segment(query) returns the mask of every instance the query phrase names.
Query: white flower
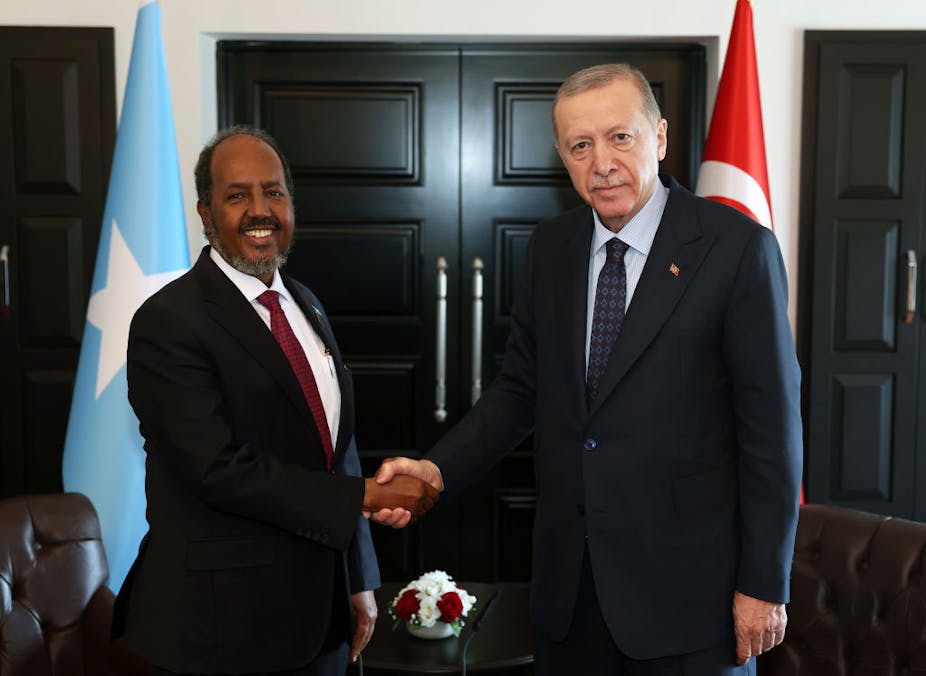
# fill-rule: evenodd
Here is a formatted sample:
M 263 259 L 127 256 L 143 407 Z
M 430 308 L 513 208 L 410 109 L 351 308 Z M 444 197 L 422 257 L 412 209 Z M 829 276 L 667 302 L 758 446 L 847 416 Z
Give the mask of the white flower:
M 432 596 L 428 595 L 423 596 L 419 595 L 420 603 L 419 611 L 417 617 L 422 627 L 432 627 L 440 617 L 440 612 L 437 608 L 436 603 L 437 599 Z
M 470 594 L 464 590 L 458 588 L 457 592 L 462 602 L 463 608 L 463 616 L 467 615 L 474 605 L 476 601 L 476 597 Z
M 437 605 L 443 595 L 449 592 L 455 592 L 459 597 L 462 604 L 462 615 L 450 623 L 457 636 L 463 623 L 462 618 L 466 616 L 476 603 L 476 597 L 457 587 L 452 578 L 443 570 L 434 570 L 424 574 L 404 587 L 397 595 L 390 605 L 389 612 L 398 620 L 395 611 L 395 605 L 405 592 L 409 590 L 414 590 L 419 603 L 418 612 L 413 615 L 411 621 L 415 625 L 423 627 L 432 627 L 442 617 Z

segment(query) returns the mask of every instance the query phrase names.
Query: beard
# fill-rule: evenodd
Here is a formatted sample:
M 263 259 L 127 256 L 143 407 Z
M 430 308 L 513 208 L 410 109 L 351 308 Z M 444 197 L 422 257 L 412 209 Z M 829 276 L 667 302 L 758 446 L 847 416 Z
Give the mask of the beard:
M 214 218 L 210 212 L 210 225 L 204 225 L 204 234 L 211 247 L 217 251 L 225 261 L 238 271 L 259 278 L 272 276 L 275 271 L 285 265 L 292 246 L 292 241 L 287 247 L 285 251 L 279 252 L 272 256 L 263 257 L 253 260 L 232 254 L 224 247 L 213 226 Z M 240 232 L 249 227 L 267 227 L 281 229 L 279 221 L 274 217 L 250 219 L 243 221 L 239 227 Z

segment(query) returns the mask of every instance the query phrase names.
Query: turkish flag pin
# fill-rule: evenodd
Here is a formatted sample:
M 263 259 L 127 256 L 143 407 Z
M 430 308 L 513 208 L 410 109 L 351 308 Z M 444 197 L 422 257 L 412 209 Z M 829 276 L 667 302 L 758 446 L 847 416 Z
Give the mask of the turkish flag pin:
M 670 265 L 669 270 L 674 276 L 678 277 L 680 272 L 680 270 L 674 262 Z

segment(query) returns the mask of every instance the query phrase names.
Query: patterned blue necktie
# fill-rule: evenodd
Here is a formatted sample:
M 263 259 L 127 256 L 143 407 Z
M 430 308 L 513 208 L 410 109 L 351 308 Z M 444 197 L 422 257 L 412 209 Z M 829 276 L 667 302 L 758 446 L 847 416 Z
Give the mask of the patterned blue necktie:
M 616 238 L 612 238 L 606 244 L 607 256 L 606 261 L 599 274 L 594 305 L 594 311 L 589 350 L 588 369 L 586 385 L 586 395 L 589 402 L 593 401 L 597 393 L 600 381 L 605 371 L 612 348 L 620 331 L 625 312 L 627 289 L 624 256 L 630 245 Z

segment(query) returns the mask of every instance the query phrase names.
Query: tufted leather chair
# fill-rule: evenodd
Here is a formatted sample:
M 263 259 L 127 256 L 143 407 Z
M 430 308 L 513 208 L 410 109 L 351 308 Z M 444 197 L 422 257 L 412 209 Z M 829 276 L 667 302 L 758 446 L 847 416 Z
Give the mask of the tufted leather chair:
M 147 666 L 118 643 L 109 643 L 109 631 L 114 597 L 106 585 L 108 570 L 96 513 L 86 496 L 72 493 L 18 497 L 0 501 L 0 676 L 110 676 L 150 673 Z
M 786 637 L 782 645 L 758 659 L 758 676 L 887 676 L 926 675 L 926 571 L 924 557 L 926 545 L 926 524 L 897 519 L 827 505 L 803 505 L 801 509 L 796 542 Z

